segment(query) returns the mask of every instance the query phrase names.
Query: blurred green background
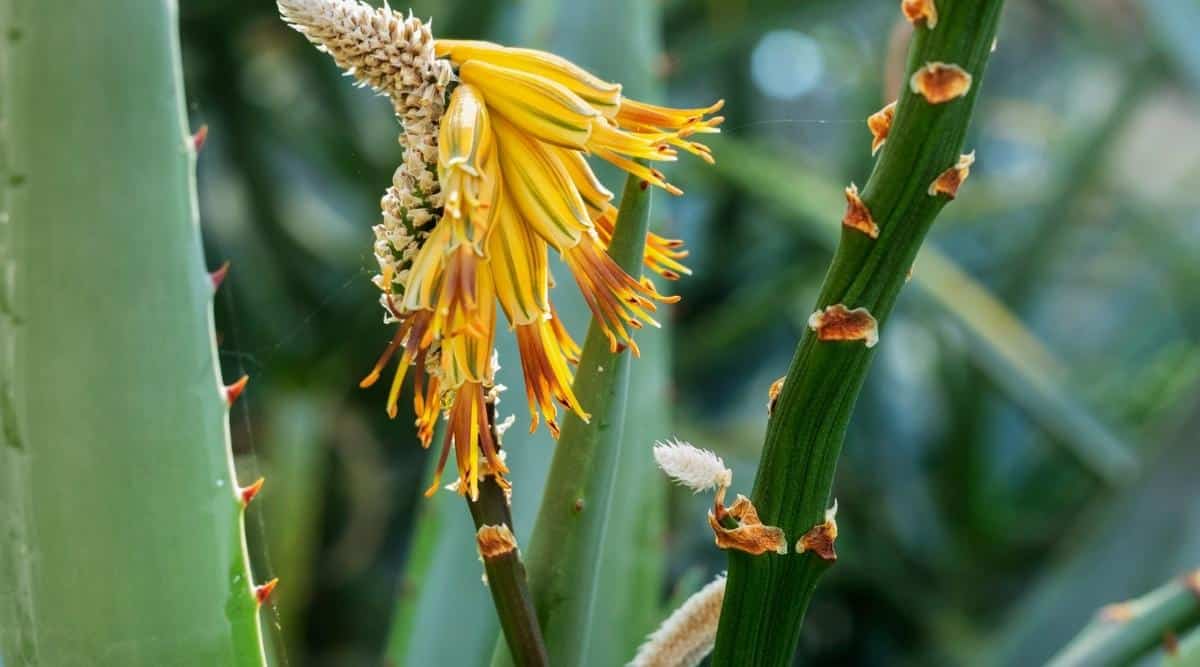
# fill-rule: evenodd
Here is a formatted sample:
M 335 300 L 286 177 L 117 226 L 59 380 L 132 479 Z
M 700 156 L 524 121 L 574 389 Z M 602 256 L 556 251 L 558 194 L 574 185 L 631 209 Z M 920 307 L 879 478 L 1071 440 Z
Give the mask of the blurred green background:
M 801 643 L 802 658 L 824 664 L 1036 664 L 1067 642 L 1102 605 L 1140 594 L 1200 563 L 1200 216 L 1200 4 L 1194 0 L 1010 0 L 968 142 L 979 158 L 970 179 L 939 220 L 888 329 L 855 416 L 835 487 L 840 509 L 839 558 L 811 607 Z M 370 227 L 401 152 L 389 103 L 350 85 L 331 62 L 278 20 L 271 2 L 192 0 L 181 4 L 184 57 L 192 122 L 212 128 L 200 164 L 201 211 L 210 264 L 232 260 L 233 270 L 215 305 L 225 377 L 252 376 L 251 388 L 232 416 L 242 482 L 263 473 L 268 483 L 249 520 L 256 573 L 283 578 L 268 614 L 271 651 L 280 665 L 372 665 L 390 645 L 397 664 L 473 664 L 497 632 L 462 501 L 449 492 L 426 502 L 427 466 L 408 419 L 386 420 L 382 392 L 355 388 L 390 335 L 376 301 Z M 618 578 L 641 577 L 649 603 L 607 600 L 599 611 L 624 658 L 669 606 L 725 567 L 704 520 L 705 500 L 646 473 L 652 441 L 674 435 L 719 452 L 735 469 L 735 490 L 749 491 L 765 426 L 766 387 L 786 369 L 835 243 L 845 184 L 865 181 L 872 164 L 865 118 L 897 95 L 908 36 L 895 1 L 462 0 L 411 4 L 439 36 L 488 39 L 555 50 L 655 102 L 691 107 L 727 99 L 714 169 L 687 158 L 666 170 L 687 196 L 655 199 L 659 228 L 687 240 L 695 275 L 669 287 L 684 295 L 663 332 L 646 331 L 625 445 L 644 456 L 619 482 L 618 520 L 632 529 Z M 512 346 L 500 350 L 511 390 L 501 411 L 518 415 L 507 446 L 519 470 L 514 512 L 526 540 L 553 443 L 520 435 L 528 421 Z M 581 341 L 587 317 L 565 282 L 556 292 L 573 332 Z

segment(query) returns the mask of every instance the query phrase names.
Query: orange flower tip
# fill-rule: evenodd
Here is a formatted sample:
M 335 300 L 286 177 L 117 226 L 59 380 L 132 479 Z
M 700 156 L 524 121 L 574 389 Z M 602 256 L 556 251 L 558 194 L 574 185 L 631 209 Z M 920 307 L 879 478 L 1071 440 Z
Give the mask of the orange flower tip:
M 938 14 L 934 0 L 902 0 L 901 5 L 902 12 L 909 21 L 915 26 L 923 23 L 930 31 L 936 27 L 938 20 Z
M 1132 602 L 1121 602 L 1107 605 L 1101 608 L 1098 615 L 1101 620 L 1110 623 L 1124 623 L 1134 619 L 1136 616 L 1136 611 Z
M 261 490 L 265 482 L 265 478 L 261 477 L 249 486 L 240 488 L 239 493 L 239 497 L 243 505 L 244 506 L 248 506 L 252 500 L 256 497 Z
M 680 274 L 674 271 L 667 269 L 663 269 L 660 274 L 665 279 L 673 281 L 677 281 L 681 278 Z
M 894 118 L 896 106 L 896 102 L 893 101 L 877 112 L 868 117 L 867 122 L 868 127 L 872 135 L 871 151 L 874 156 L 884 144 L 889 134 Z
M 958 65 L 939 62 L 930 62 L 919 68 L 910 78 L 910 87 L 913 92 L 921 95 L 931 104 L 941 104 L 965 96 L 970 89 L 972 81 L 971 75 Z
M 244 391 L 249 380 L 249 375 L 244 375 L 233 384 L 224 387 L 224 394 L 227 406 L 232 407 Z
M 863 341 L 867 348 L 873 348 L 878 342 L 878 327 L 875 318 L 864 308 L 847 309 L 843 304 L 835 304 L 813 313 L 807 323 L 821 341 Z
M 374 385 L 379 380 L 381 373 L 380 367 L 372 370 L 370 374 L 362 379 L 359 383 L 359 388 L 365 389 Z
M 961 155 L 958 161 L 955 165 L 941 173 L 930 185 L 927 192 L 931 196 L 945 195 L 949 199 L 953 200 L 956 196 L 959 188 L 966 180 L 970 173 L 970 169 L 975 160 L 975 151 Z
M 664 244 L 666 248 L 674 249 L 682 247 L 684 245 L 684 241 L 681 239 L 668 239 Z
M 274 578 L 260 585 L 259 585 L 254 588 L 254 593 L 256 601 L 260 605 L 264 604 L 278 585 L 279 580 L 278 578 Z
M 194 152 L 199 153 L 206 143 L 209 132 L 209 127 L 207 124 L 203 124 L 192 136 L 192 144 Z
M 824 521 L 816 525 L 802 536 L 797 542 L 795 549 L 798 554 L 809 552 L 813 553 L 823 560 L 830 561 L 836 561 L 837 557 L 835 548 L 835 544 L 838 533 L 838 528 L 836 520 L 837 508 L 837 502 L 835 498 L 834 505 L 825 512 Z
M 398 414 L 398 407 L 395 403 L 387 405 L 386 410 L 389 419 L 395 419 Z
M 879 229 L 870 212 L 860 197 L 857 186 L 853 182 L 845 190 L 845 195 L 847 206 L 841 223 L 846 227 L 863 233 L 873 240 L 879 237 Z
M 484 525 L 478 529 L 476 536 L 477 547 L 480 555 L 487 562 L 507 555 L 517 550 L 517 543 L 515 537 L 507 525 L 503 524 L 495 525 Z
M 679 188 L 669 183 L 665 183 L 664 188 L 667 192 L 675 196 L 680 196 L 685 193 Z
M 209 275 L 213 291 L 216 292 L 221 287 L 227 276 L 231 265 L 231 262 L 227 260 L 219 267 L 210 273 Z

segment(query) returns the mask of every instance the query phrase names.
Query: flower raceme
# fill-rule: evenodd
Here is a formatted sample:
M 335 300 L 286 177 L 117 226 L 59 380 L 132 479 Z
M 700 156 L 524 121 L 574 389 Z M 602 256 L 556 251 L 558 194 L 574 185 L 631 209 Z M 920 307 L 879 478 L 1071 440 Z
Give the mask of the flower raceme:
M 677 195 L 682 193 L 652 164 L 676 160 L 680 149 L 712 163 L 711 153 L 695 136 L 719 131 L 721 102 L 698 109 L 671 109 L 624 98 L 620 84 L 608 82 L 553 54 L 478 41 L 434 40 L 428 26 L 415 18 L 352 0 L 277 0 L 282 17 L 363 84 L 390 98 L 403 127 L 404 160 L 381 202 L 383 221 L 374 227 L 384 321 L 397 325 L 394 336 L 362 387 L 377 383 L 390 360 L 399 357 L 387 398 L 387 413 L 395 418 L 404 379 L 413 374 L 416 424 L 423 446 L 430 445 L 439 415 L 449 420 L 431 494 L 453 449 L 461 492 L 477 498 L 479 479 L 490 473 L 504 487 L 506 469 L 491 420 L 497 393 L 493 347 L 499 309 L 517 340 L 533 431 L 542 419 L 557 438 L 559 405 L 587 421 L 589 417 L 571 385 L 580 350 L 561 322 L 550 299 L 549 251 L 560 254 L 614 352 L 627 348 L 639 354 L 630 331 L 651 324 L 658 304 L 677 301 L 658 292 L 650 280 L 629 275 L 606 253 L 618 220 L 612 194 L 595 176 L 586 156 L 603 159 L 645 182 Z M 687 273 L 681 242 L 648 234 L 644 259 L 647 269 L 671 281 Z

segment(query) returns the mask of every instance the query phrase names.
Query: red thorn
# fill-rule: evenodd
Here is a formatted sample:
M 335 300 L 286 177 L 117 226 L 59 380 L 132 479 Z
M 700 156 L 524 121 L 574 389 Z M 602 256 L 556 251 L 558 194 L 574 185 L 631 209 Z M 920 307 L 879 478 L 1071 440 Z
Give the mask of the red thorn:
M 240 488 L 239 492 L 239 496 L 242 502 L 243 506 L 248 506 L 250 502 L 254 499 L 261 490 L 265 482 L 265 478 L 261 477 L 249 486 Z
M 231 408 L 243 392 L 249 380 L 249 376 L 245 375 L 233 384 L 225 386 L 224 391 L 227 404 Z
M 278 584 L 279 580 L 278 578 L 274 578 L 254 588 L 254 593 L 256 600 L 259 605 L 262 605 L 269 597 Z
M 230 261 L 226 261 L 219 267 L 210 273 L 210 277 L 214 292 L 220 288 L 227 276 L 231 265 Z
M 194 150 L 198 154 L 206 142 L 209 130 L 208 124 L 203 124 L 195 133 L 192 137 Z
M 649 186 L 649 182 L 644 180 L 642 180 L 639 184 L 640 189 L 642 190 L 646 190 Z

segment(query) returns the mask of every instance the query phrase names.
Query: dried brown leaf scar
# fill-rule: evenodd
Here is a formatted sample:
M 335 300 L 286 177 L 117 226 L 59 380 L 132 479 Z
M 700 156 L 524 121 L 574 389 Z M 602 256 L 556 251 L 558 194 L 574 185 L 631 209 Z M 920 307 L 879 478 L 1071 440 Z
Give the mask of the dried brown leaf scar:
M 924 23 L 926 27 L 932 30 L 936 27 L 938 20 L 938 15 L 936 6 L 934 0 L 902 0 L 901 5 L 902 12 L 909 21 L 914 25 L 918 25 Z
M 878 238 L 879 228 L 868 209 L 860 197 L 857 186 L 853 182 L 845 190 L 845 196 L 847 205 L 842 222 L 844 226 L 861 232 L 873 239 Z
M 960 186 L 969 176 L 971 167 L 975 161 L 975 151 L 961 155 L 957 163 L 952 167 L 941 173 L 929 186 L 928 194 L 932 196 L 945 195 L 950 199 L 954 199 Z
M 486 560 L 492 560 L 516 550 L 517 545 L 514 535 L 506 524 L 498 525 L 482 525 L 477 532 L 477 545 L 480 555 Z
M 910 87 L 913 92 L 922 95 L 930 104 L 941 104 L 966 95 L 971 86 L 972 79 L 971 75 L 958 65 L 939 62 L 930 62 L 917 69 L 910 79 Z
M 835 544 L 838 533 L 836 518 L 837 510 L 837 502 L 835 498 L 832 508 L 826 510 L 823 522 L 816 525 L 802 536 L 796 545 L 796 553 L 812 552 L 824 560 L 833 561 L 837 559 Z
M 851 341 L 862 340 L 869 349 L 878 343 L 878 329 L 876 319 L 864 308 L 847 309 L 843 304 L 834 304 L 812 314 L 807 323 L 821 341 Z
M 875 113 L 868 117 L 867 122 L 868 128 L 872 135 L 871 151 L 874 156 L 884 144 L 889 134 L 894 119 L 897 102 L 893 101 Z
M 787 544 L 783 530 L 778 527 L 763 525 L 752 502 L 747 498 L 739 494 L 732 506 L 723 510 L 724 514 L 737 522 L 737 528 L 726 528 L 711 509 L 708 514 L 708 520 L 714 532 L 716 545 L 720 548 L 736 550 L 755 555 L 772 552 L 782 555 L 787 553 Z

